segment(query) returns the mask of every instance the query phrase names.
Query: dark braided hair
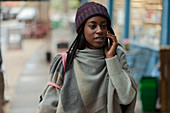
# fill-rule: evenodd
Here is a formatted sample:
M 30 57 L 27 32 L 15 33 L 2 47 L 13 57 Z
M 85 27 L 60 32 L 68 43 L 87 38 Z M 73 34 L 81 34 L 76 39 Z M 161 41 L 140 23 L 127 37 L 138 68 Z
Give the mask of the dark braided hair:
M 76 38 L 70 47 L 67 53 L 66 67 L 66 71 L 68 71 L 74 59 L 75 55 L 75 54 L 77 50 L 78 49 L 82 50 L 85 49 L 86 45 L 86 40 L 83 32 L 84 28 L 83 29 L 84 25 L 83 23 L 80 27 L 79 32 L 78 30 L 78 34 Z
M 108 26 L 107 30 L 108 28 L 108 32 L 109 30 L 111 34 L 115 35 L 115 34 L 111 26 Z

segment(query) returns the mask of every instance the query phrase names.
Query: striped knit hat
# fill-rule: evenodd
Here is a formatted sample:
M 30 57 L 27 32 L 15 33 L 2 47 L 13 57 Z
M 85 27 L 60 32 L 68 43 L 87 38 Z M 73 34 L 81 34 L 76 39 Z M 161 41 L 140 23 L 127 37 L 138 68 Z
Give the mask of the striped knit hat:
M 77 33 L 79 29 L 79 28 L 85 21 L 93 16 L 98 15 L 104 16 L 107 20 L 108 22 L 109 27 L 111 24 L 111 20 L 106 8 L 104 8 L 106 7 L 98 3 L 92 2 L 86 2 L 86 3 L 79 7 L 76 14 L 75 22 L 75 26 Z

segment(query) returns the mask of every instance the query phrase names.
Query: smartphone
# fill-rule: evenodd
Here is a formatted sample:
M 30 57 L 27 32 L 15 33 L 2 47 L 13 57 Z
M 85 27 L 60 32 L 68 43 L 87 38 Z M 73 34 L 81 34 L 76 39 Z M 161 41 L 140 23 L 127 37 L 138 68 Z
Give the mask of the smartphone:
M 110 47 L 112 43 L 112 40 L 107 38 L 105 44 L 107 47 Z M 107 33 L 109 33 L 109 32 L 114 35 L 115 35 L 115 34 L 112 28 L 110 27 L 108 27 L 108 29 Z
M 106 38 L 105 45 L 109 48 L 111 46 L 111 42 L 112 43 L 110 38 Z M 107 35 L 109 32 L 111 31 L 107 31 Z

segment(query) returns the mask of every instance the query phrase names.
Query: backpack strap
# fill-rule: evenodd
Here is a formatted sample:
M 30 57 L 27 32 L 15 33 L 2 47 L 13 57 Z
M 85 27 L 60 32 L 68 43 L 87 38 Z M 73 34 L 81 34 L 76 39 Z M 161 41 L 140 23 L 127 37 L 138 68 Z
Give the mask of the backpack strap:
M 65 67 L 66 63 L 67 55 L 66 53 L 60 53 L 62 54 L 62 58 L 63 68 L 63 82 L 64 84 L 65 72 Z M 56 87 L 56 88 L 61 89 L 61 88 L 62 87 L 57 84 L 53 82 L 49 81 L 48 80 L 47 85 L 48 85 Z
M 48 80 L 47 85 L 51 86 L 50 85 L 55 87 L 59 89 L 61 89 L 61 87 L 57 84 L 53 82 L 49 81 Z
M 39 113 L 39 109 L 38 109 L 36 113 Z
M 62 58 L 63 68 L 63 82 L 64 84 L 65 71 L 65 67 L 66 63 L 67 55 L 66 53 L 60 53 L 62 54 Z M 62 89 L 60 88 L 62 87 L 57 84 L 53 82 L 49 81 L 48 80 L 47 85 L 57 87 L 55 88 Z M 40 97 L 40 103 L 42 100 L 42 94 Z M 39 113 L 39 109 L 38 109 L 36 113 Z

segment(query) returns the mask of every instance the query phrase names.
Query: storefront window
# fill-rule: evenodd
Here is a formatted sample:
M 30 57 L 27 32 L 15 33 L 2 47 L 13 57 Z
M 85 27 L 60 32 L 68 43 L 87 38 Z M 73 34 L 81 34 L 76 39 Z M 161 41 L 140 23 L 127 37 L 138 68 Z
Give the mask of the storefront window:
M 150 0 L 152 1 L 146 0 L 132 0 L 131 5 L 131 37 L 131 42 L 136 43 L 143 45 L 151 46 L 154 48 L 159 48 L 160 44 L 160 39 L 161 27 L 161 23 L 162 5 L 162 0 Z
M 113 18 L 113 20 L 112 25 L 114 30 L 119 42 L 121 42 L 121 41 L 123 34 L 124 19 L 124 4 L 125 4 L 124 0 L 114 0 L 113 6 L 114 4 L 113 8 L 114 6 L 114 11 L 112 12 Z

